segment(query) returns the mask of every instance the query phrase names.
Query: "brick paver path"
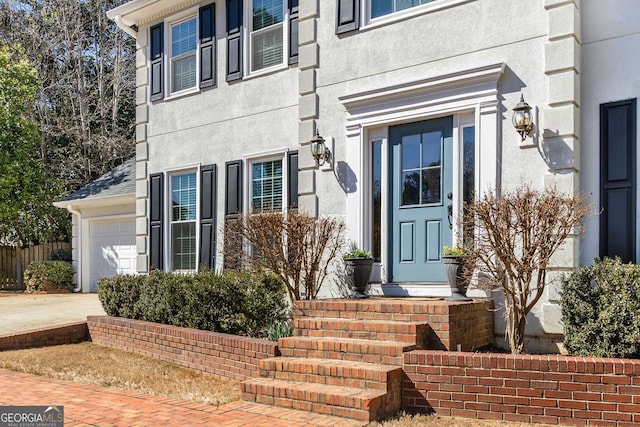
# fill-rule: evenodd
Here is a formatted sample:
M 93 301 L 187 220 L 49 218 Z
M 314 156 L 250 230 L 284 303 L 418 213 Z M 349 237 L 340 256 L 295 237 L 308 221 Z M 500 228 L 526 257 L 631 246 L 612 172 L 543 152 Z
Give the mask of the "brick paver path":
M 65 427 L 97 426 L 102 427 L 120 426 L 124 427 L 143 426 L 202 426 L 297 427 L 356 427 L 363 426 L 360 422 L 311 413 L 239 401 L 217 407 L 169 398 L 158 397 L 145 394 L 59 380 L 0 369 L 0 406 L 13 405 L 21 405 L 64 406 Z

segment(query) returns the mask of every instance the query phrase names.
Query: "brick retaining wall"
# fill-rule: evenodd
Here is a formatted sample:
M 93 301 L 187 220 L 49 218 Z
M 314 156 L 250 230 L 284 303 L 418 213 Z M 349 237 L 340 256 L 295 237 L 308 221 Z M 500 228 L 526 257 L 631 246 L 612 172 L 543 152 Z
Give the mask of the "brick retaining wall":
M 127 319 L 105 316 L 88 316 L 87 321 L 91 339 L 94 343 L 125 350 L 174 363 L 188 368 L 223 377 L 241 380 L 258 376 L 258 360 L 278 355 L 277 343 L 270 341 L 230 335 Z
M 0 351 L 14 350 L 77 343 L 88 340 L 88 331 L 86 322 L 80 322 L 63 325 L 0 336 Z
M 522 422 L 557 424 L 573 426 L 604 426 L 627 427 L 640 425 L 640 360 L 572 357 L 556 355 L 515 355 L 434 351 L 417 350 L 405 354 L 404 370 L 406 375 L 403 387 L 403 408 L 410 411 L 434 412 L 440 415 Z

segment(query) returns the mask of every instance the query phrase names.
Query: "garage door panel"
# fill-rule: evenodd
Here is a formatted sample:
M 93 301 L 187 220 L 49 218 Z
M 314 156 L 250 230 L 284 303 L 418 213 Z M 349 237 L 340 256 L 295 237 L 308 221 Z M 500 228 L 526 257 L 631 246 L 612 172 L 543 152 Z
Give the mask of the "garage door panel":
M 90 286 L 90 291 L 97 291 L 97 280 L 104 277 L 111 277 L 120 274 L 135 274 L 136 268 L 135 223 L 135 219 L 116 219 L 118 220 L 92 221 L 89 226 Z

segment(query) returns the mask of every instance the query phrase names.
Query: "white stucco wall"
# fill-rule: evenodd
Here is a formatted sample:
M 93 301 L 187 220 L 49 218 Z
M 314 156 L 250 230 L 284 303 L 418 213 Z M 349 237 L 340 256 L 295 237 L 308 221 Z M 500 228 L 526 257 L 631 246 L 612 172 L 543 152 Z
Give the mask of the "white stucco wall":
M 600 202 L 600 104 L 640 97 L 640 58 L 636 53 L 640 44 L 640 6 L 636 0 L 613 0 L 602 2 L 586 0 L 582 2 L 583 15 L 582 28 L 583 39 L 582 50 L 582 66 L 581 85 L 582 89 L 581 144 L 582 170 L 580 184 L 581 190 L 587 197 L 594 209 L 594 213 L 587 222 L 586 231 L 582 238 L 580 264 L 591 264 L 593 259 L 599 255 L 599 218 L 596 213 Z M 640 240 L 637 239 L 636 248 L 640 250 Z M 640 253 L 635 257 L 640 260 Z

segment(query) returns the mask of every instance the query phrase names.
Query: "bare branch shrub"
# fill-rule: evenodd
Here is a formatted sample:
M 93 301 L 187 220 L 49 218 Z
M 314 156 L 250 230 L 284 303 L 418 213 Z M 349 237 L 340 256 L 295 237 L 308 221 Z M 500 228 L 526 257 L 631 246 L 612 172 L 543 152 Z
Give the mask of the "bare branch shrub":
M 543 191 L 532 190 L 528 185 L 524 185 L 511 192 L 499 195 L 492 191 L 466 208 L 468 212 L 465 226 L 473 226 L 475 231 L 472 262 L 480 279 L 478 286 L 486 290 L 501 290 L 504 298 L 505 316 L 507 322 L 506 334 L 512 354 L 523 353 L 527 315 L 542 297 L 547 278 L 546 271 L 552 255 L 568 237 L 579 234 L 582 230 L 579 226 L 590 207 L 584 202 L 584 197 L 570 197 L 554 189 Z
M 285 214 L 278 212 L 268 212 L 254 213 L 229 221 L 225 229 L 225 241 L 234 243 L 225 246 L 224 253 L 225 263 L 233 266 L 246 265 L 269 270 L 285 282 L 291 300 L 308 299 L 315 299 L 328 274 L 332 271 L 332 267 L 344 243 L 343 239 L 344 223 L 339 220 L 325 217 L 317 218 L 301 212 L 292 211 Z M 244 241 L 244 248 L 236 243 L 240 241 Z

